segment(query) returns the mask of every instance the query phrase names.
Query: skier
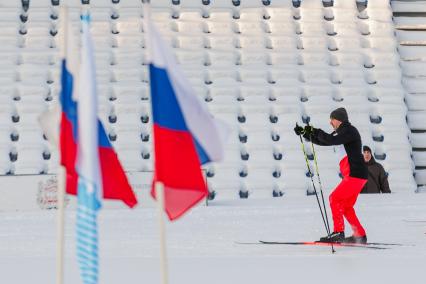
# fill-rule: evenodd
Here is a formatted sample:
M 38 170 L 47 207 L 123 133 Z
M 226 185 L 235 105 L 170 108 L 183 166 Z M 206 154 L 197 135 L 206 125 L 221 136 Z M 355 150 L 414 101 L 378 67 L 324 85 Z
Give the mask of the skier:
M 334 130 L 330 135 L 322 130 L 308 126 L 303 127 L 297 126 L 294 129 L 296 135 L 303 135 L 303 137 L 317 145 L 326 146 L 335 146 L 335 151 L 341 155 L 341 159 L 339 164 L 341 173 L 343 178 L 339 185 L 334 189 L 329 198 L 334 227 L 333 233 L 328 236 L 320 238 L 320 242 L 338 242 L 361 243 L 367 243 L 367 237 L 364 229 L 357 217 L 353 207 L 361 190 L 367 182 L 368 172 L 361 153 L 362 144 L 360 135 L 357 129 L 349 122 L 347 113 L 345 108 L 339 108 L 331 112 L 330 117 L 330 123 Z M 344 217 L 345 217 L 351 226 L 354 234 L 350 237 L 345 238 L 344 229 Z

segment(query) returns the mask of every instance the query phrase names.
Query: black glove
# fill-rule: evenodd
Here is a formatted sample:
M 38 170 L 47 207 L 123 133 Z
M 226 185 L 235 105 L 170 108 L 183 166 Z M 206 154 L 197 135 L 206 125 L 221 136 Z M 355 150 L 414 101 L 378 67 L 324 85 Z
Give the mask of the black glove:
M 303 131 L 305 133 L 303 134 L 309 137 L 313 134 L 313 127 L 309 125 L 306 125 Z
M 294 129 L 295 134 L 299 136 L 299 135 L 303 135 L 304 133 L 304 128 L 300 126 L 297 124 L 296 125 Z

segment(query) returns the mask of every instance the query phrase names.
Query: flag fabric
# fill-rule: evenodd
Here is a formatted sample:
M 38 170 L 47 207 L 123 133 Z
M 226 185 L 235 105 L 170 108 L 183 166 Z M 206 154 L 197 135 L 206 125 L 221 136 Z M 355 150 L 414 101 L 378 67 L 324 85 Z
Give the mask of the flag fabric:
M 164 186 L 165 209 L 170 220 L 176 219 L 197 203 L 207 196 L 208 192 L 204 178 L 201 171 L 201 165 L 210 162 L 222 160 L 224 153 L 224 142 L 228 133 L 227 127 L 214 119 L 205 107 L 198 99 L 188 80 L 183 75 L 183 71 L 175 60 L 171 51 L 147 16 L 144 20 L 148 53 L 153 121 L 155 169 L 153 185 L 151 193 L 155 199 L 155 182 L 162 182 Z M 145 15 L 149 15 L 149 4 L 144 4 L 146 11 Z
M 77 44 L 71 31 L 68 42 L 69 58 L 64 58 L 62 62 L 61 93 L 61 105 L 62 109 L 60 125 L 60 141 L 61 163 L 66 169 L 66 192 L 73 195 L 77 194 L 78 175 L 76 167 L 79 137 L 79 128 L 78 124 L 79 116 L 77 111 L 80 99 L 85 97 L 86 94 L 79 94 L 78 86 L 82 80 L 95 80 L 95 74 L 88 74 L 93 77 L 86 77 L 89 75 L 82 75 L 81 70 L 79 71 L 82 67 L 79 61 L 79 57 L 75 53 Z M 97 154 L 100 167 L 100 175 L 102 187 L 101 196 L 106 199 L 116 199 L 121 200 L 130 207 L 134 207 L 137 203 L 135 196 L 113 148 L 100 121 L 96 117 L 97 125 L 97 131 L 91 131 L 91 139 L 97 143 L 97 150 L 86 154 Z M 94 87 L 90 90 L 95 97 L 96 95 L 96 88 Z M 95 105 L 92 110 L 93 114 L 97 114 L 97 108 Z M 88 42 L 90 37 L 88 29 L 86 35 Z M 94 63 L 92 58 L 91 63 L 94 69 Z M 83 64 L 88 63 L 81 60 Z M 88 57 L 93 58 L 93 54 Z

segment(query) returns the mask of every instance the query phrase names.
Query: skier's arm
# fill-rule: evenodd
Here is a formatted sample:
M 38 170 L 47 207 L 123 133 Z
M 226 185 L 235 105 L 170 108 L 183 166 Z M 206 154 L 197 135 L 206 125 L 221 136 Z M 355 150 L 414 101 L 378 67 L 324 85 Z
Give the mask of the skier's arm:
M 314 135 L 318 141 L 324 145 L 324 146 L 339 145 L 347 143 L 354 139 L 354 135 L 352 135 L 346 130 L 342 132 L 337 135 L 329 134 L 320 129 L 314 129 Z
M 322 146 L 327 146 L 329 145 L 325 144 L 318 140 L 317 136 L 316 138 L 316 132 L 321 129 L 319 129 L 313 128 L 313 129 L 312 133 L 304 134 L 303 137 L 309 141 L 312 141 L 312 143 Z

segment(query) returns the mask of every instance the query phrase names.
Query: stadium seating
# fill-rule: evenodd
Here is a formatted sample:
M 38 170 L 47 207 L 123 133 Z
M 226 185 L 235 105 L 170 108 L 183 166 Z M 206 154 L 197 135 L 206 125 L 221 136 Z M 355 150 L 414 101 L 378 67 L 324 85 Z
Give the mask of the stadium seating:
M 371 147 L 384 166 L 396 191 L 416 190 L 410 139 L 424 149 L 421 137 L 410 133 L 410 128 L 424 130 L 425 104 L 418 94 L 425 91 L 424 73 L 424 53 L 413 48 L 402 49 L 396 40 L 389 1 L 381 0 L 369 1 L 367 8 L 359 10 L 355 1 L 288 0 L 197 1 L 193 0 L 154 0 L 152 4 L 152 19 L 174 53 L 193 86 L 214 116 L 227 122 L 232 128 L 224 162 L 206 166 L 205 171 L 210 191 L 215 191 L 218 197 L 252 197 L 279 196 L 283 193 L 304 195 L 312 190 L 299 139 L 292 132 L 295 123 L 307 122 L 331 132 L 328 120 L 329 112 L 340 105 L 348 109 L 350 119 L 360 130 L 363 141 Z M 1 6 L 0 63 L 11 67 L 0 70 L 0 121 L 0 160 L 4 161 L 0 174 L 27 174 L 56 173 L 57 153 L 40 134 L 34 146 L 25 148 L 25 140 L 32 141 L 37 134 L 29 129 L 40 131 L 36 117 L 57 103 L 60 86 L 59 77 L 60 22 L 59 7 L 46 0 L 31 0 L 29 9 L 23 9 L 19 3 Z M 151 118 L 149 99 L 149 81 L 142 24 L 143 12 L 140 1 L 92 1 L 83 9 L 89 9 L 92 17 L 92 30 L 96 54 L 96 69 L 99 98 L 99 115 L 126 171 L 152 171 Z M 325 189 L 330 190 L 339 180 L 337 163 L 333 149 L 317 146 L 316 151 Z M 79 0 L 69 1 L 73 32 L 78 33 L 80 8 Z M 426 158 L 422 153 L 414 153 L 414 162 L 423 166 Z M 22 135 L 18 142 L 10 139 L 12 128 Z M 411 35 L 397 33 L 398 39 L 409 42 Z M 16 161 L 7 158 L 9 153 L 18 153 Z M 409 25 L 413 22 L 400 20 L 395 25 Z M 401 74 L 398 50 L 404 60 Z M 311 158 L 310 144 L 305 143 Z M 404 97 L 408 105 L 408 126 L 407 113 Z
M 405 99 L 408 109 L 408 125 L 411 130 L 410 138 L 413 149 L 413 158 L 416 170 L 416 181 L 419 186 L 424 186 L 426 182 L 424 177 L 426 172 L 425 161 L 426 140 L 424 138 L 424 133 L 426 133 L 426 126 L 425 122 L 426 116 L 426 75 L 425 70 L 426 58 L 425 54 L 426 50 L 426 1 L 418 1 L 414 2 L 408 1 L 393 1 L 392 5 L 395 25 L 399 52 L 401 57 L 402 81 L 406 91 Z

